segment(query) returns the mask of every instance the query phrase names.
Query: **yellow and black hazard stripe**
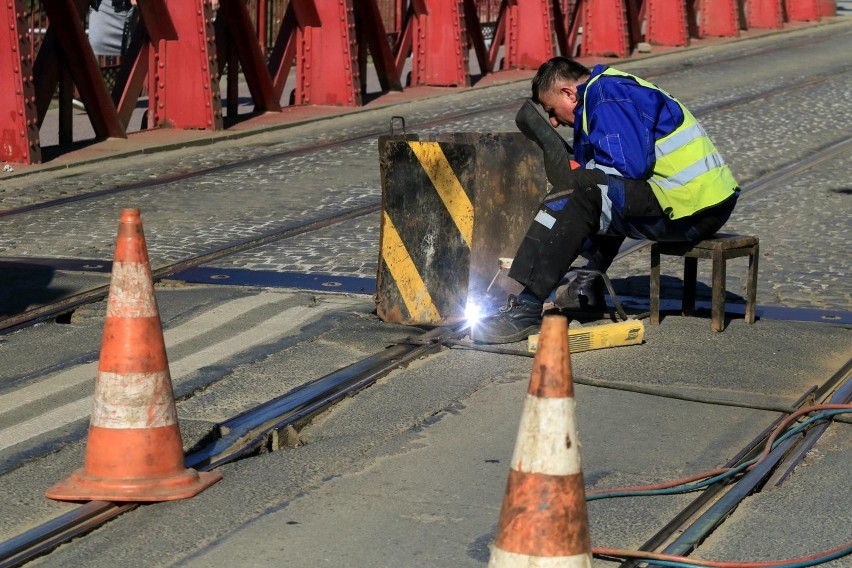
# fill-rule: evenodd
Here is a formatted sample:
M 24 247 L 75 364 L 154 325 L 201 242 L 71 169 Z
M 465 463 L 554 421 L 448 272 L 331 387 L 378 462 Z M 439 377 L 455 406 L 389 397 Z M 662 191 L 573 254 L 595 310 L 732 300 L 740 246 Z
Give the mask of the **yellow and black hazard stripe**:
M 471 199 L 475 165 L 475 147 L 468 144 L 398 140 L 381 145 L 383 195 L 379 263 L 376 300 L 378 314 L 385 321 L 410 324 L 433 323 L 450 323 L 463 317 L 466 302 L 474 224 L 474 205 Z

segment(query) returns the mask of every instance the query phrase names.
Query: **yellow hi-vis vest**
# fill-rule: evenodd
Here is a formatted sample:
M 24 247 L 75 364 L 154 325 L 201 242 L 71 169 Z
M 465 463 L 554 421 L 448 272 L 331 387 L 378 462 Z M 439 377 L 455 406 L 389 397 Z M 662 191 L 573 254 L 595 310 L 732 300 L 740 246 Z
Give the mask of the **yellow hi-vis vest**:
M 656 159 L 653 171 L 648 181 L 664 212 L 672 219 L 686 217 L 718 204 L 733 195 L 738 185 L 731 172 L 702 127 L 688 110 L 669 94 L 650 83 L 632 75 L 609 68 L 588 82 L 584 95 L 584 108 L 586 94 L 590 85 L 603 75 L 626 77 L 636 81 L 639 85 L 660 91 L 677 103 L 684 116 L 683 122 L 672 132 L 655 141 L 655 151 Z M 587 113 L 583 113 L 583 131 L 588 138 Z

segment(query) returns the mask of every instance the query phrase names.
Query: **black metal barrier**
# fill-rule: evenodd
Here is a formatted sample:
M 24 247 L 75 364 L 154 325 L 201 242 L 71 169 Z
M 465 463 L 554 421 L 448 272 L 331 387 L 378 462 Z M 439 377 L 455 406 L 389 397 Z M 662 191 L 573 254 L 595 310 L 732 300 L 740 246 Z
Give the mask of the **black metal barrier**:
M 451 325 L 463 321 L 471 305 L 488 303 L 488 290 L 499 268 L 499 258 L 514 255 L 548 186 L 540 149 L 520 133 L 442 133 L 422 136 L 415 134 L 379 137 L 379 148 L 382 185 L 382 213 L 376 299 L 377 314 L 383 321 L 416 325 L 422 324 Z M 492 287 L 490 293 L 505 302 L 505 290 Z

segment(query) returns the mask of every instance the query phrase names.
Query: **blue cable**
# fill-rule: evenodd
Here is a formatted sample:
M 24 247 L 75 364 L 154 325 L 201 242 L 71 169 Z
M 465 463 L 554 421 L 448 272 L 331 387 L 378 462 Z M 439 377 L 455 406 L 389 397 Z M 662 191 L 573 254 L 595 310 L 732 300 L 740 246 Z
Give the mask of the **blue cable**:
M 805 561 L 782 564 L 776 564 L 771 568 L 803 568 L 816 565 L 836 559 L 852 553 L 852 544 L 832 553 Z M 641 560 L 660 566 L 667 566 L 677 568 L 709 568 L 705 565 L 686 562 L 680 562 L 664 560 L 658 560 L 642 556 Z
M 729 477 L 736 475 L 757 461 L 760 458 L 754 458 L 724 473 L 706 479 L 695 484 L 656 490 L 612 492 L 585 497 L 587 501 L 616 497 L 673 494 L 690 492 L 702 488 Z M 776 439 L 771 447 L 774 448 L 780 443 L 790 437 L 796 435 L 813 423 L 840 414 L 852 412 L 844 409 L 820 411 L 819 412 L 787 431 Z M 805 561 L 782 564 L 777 564 L 772 568 L 803 568 L 820 564 L 845 556 L 852 553 L 852 544 L 826 555 Z M 669 561 L 637 556 L 637 558 L 655 565 L 677 568 L 707 568 L 706 565 L 686 562 Z
M 632 496 L 666 495 L 692 492 L 738 474 L 758 460 L 757 457 L 734 468 L 729 471 L 693 484 L 677 486 L 670 488 L 651 490 L 628 491 L 603 493 L 585 497 L 587 501 L 591 501 L 609 498 Z M 801 423 L 788 430 L 774 441 L 772 449 L 780 443 L 790 437 L 796 435 L 813 423 L 839 414 L 848 413 L 852 411 L 843 409 L 822 411 L 815 414 Z

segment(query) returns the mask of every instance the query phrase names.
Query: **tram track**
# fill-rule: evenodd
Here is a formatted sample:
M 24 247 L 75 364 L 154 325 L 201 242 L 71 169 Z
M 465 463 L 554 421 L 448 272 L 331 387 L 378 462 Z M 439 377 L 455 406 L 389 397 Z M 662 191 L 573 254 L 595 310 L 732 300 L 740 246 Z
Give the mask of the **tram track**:
M 371 129 L 365 132 L 323 143 L 246 158 L 210 167 L 159 176 L 155 178 L 93 191 L 0 210 L 0 218 L 10 217 L 136 190 L 142 190 L 263 164 L 323 151 L 337 149 L 347 145 L 367 141 L 388 133 L 386 130 Z M 817 86 L 832 80 L 831 76 L 822 75 L 809 80 L 780 85 L 749 94 L 694 108 L 693 112 L 698 118 L 794 91 Z M 825 38 L 813 39 L 804 39 L 779 47 L 769 47 L 738 55 L 691 64 L 671 66 L 641 74 L 648 78 L 655 78 L 722 63 L 760 56 L 830 40 L 837 36 L 849 35 L 851 32 L 842 32 Z M 428 129 L 476 116 L 517 108 L 523 98 L 511 102 L 469 110 L 462 113 L 454 113 L 434 119 L 418 122 L 417 128 Z M 835 74 L 850 72 L 850 65 L 835 70 Z
M 742 500 L 774 478 L 776 487 L 797 466 L 827 428 L 829 423 L 825 422 L 811 428 L 803 438 L 788 440 L 784 445 L 773 450 L 754 472 L 733 483 L 727 480 L 719 481 L 708 487 L 695 499 L 677 514 L 637 550 L 644 552 L 661 552 L 667 554 L 688 555 L 714 530 L 728 517 Z M 809 389 L 800 396 L 792 406 L 792 411 L 816 404 L 849 404 L 852 400 L 852 360 L 849 360 L 822 385 Z M 727 468 L 736 468 L 758 457 L 771 433 L 780 425 L 787 415 L 781 415 L 753 439 L 722 467 Z M 632 559 L 622 563 L 619 568 L 634 568 L 647 561 Z
M 301 425 L 342 398 L 351 395 L 368 386 L 391 371 L 449 346 L 477 347 L 473 344 L 465 345 L 458 341 L 466 332 L 466 325 L 453 328 L 436 328 L 305 384 L 218 424 L 219 437 L 185 457 L 185 465 L 200 471 L 208 471 L 263 450 L 278 450 L 283 433 L 290 427 Z M 792 469 L 827 428 L 828 422 L 813 427 L 806 436 L 788 439 L 759 463 L 760 467 L 734 482 L 720 481 L 710 486 L 678 514 L 638 550 L 646 552 L 662 550 L 666 554 L 689 555 L 705 537 L 722 523 L 739 503 L 765 482 L 772 473 L 783 466 Z M 0 568 L 17 567 L 138 507 L 140 503 L 118 503 L 92 500 L 0 544 Z M 852 399 L 852 360 L 847 363 L 819 386 L 807 389 L 786 412 L 793 413 L 815 403 L 848 404 Z M 788 414 L 781 414 L 722 467 L 737 468 L 761 455 L 767 441 Z M 634 568 L 640 561 L 630 560 L 622 564 L 622 568 Z M 595 382 L 578 379 L 576 383 L 596 386 Z
M 407 344 L 400 345 L 298 388 L 285 395 L 222 423 L 220 427 L 223 436 L 207 447 L 188 455 L 186 460 L 187 466 L 207 471 L 250 454 L 284 429 L 326 408 L 342 397 L 358 391 L 405 362 L 437 350 L 443 345 L 453 345 L 459 333 L 440 328 Z M 18 566 L 74 537 L 85 533 L 134 508 L 139 505 L 91 502 L 0 545 L 0 568 Z M 155 278 L 162 278 L 184 269 L 274 241 L 307 233 L 343 220 L 375 212 L 380 207 L 377 203 L 236 243 L 154 271 Z M 755 181 L 743 189 L 743 198 L 754 194 L 787 177 L 794 176 L 847 150 L 852 144 L 852 138 L 828 145 L 815 154 Z M 658 550 L 661 542 L 682 531 L 692 517 L 720 500 L 730 487 L 721 482 L 706 491 L 643 547 L 644 551 Z M 852 363 L 848 364 L 821 387 L 807 392 L 792 408 L 798 408 L 808 401 L 828 397 L 841 380 L 847 384 Z M 55 306 L 52 314 L 40 311 L 39 318 L 45 319 L 58 312 L 107 295 L 107 286 L 97 290 L 79 295 L 60 306 Z M 731 467 L 752 458 L 772 427 L 768 427 L 724 467 Z M 799 461 L 819 436 L 814 433 L 797 453 Z M 621 257 L 642 250 L 646 243 L 639 242 L 622 252 Z M 12 329 L 8 318 L 0 322 L 6 332 Z M 786 467 L 789 473 L 797 462 L 789 462 Z M 17 326 L 23 325 L 24 321 L 12 321 Z M 624 566 L 636 566 L 627 562 Z
M 392 355 L 382 353 L 389 357 L 383 361 L 368 359 L 312 382 L 272 401 L 220 424 L 221 434 L 218 447 L 208 446 L 187 456 L 187 465 L 205 471 L 247 456 L 265 444 L 276 444 L 270 440 L 288 426 L 305 420 L 342 397 L 360 390 L 387 372 L 414 358 L 429 354 L 452 342 L 451 335 L 445 340 L 429 339 L 424 335 L 416 341 L 391 347 Z M 0 567 L 17 566 L 105 523 L 138 506 L 138 504 L 118 504 L 94 502 L 82 506 L 35 529 L 39 531 L 38 542 L 22 535 L 0 545 Z M 380 209 L 379 202 L 286 227 L 221 247 L 198 256 L 168 265 L 154 271 L 155 279 L 165 278 L 179 271 L 279 240 L 309 233 L 345 220 L 371 214 Z M 819 163 L 824 163 L 849 149 L 852 139 L 847 138 L 825 146 L 810 156 L 764 176 L 743 188 L 742 199 L 769 188 L 774 184 L 807 171 Z M 695 526 L 696 516 L 718 502 L 730 485 L 720 484 L 720 494 L 696 507 L 672 532 L 683 531 L 685 526 Z M 56 312 L 39 314 L 37 321 L 44 321 L 78 306 L 104 297 L 108 291 L 106 286 L 95 290 L 96 296 L 78 297 L 75 304 L 57 308 Z M 754 453 L 770 431 L 771 427 L 765 430 L 734 459 L 745 460 Z M 825 387 L 809 390 L 795 405 L 800 406 L 812 398 L 818 398 L 818 391 L 830 392 Z M 809 446 L 803 441 L 785 454 L 804 456 Z M 794 463 L 779 462 L 772 467 L 775 476 L 785 466 L 789 472 Z M 29 325 L 22 320 L 7 328 L 0 328 L 0 334 Z M 619 257 L 639 251 L 647 243 L 637 243 L 635 250 L 623 250 Z M 314 148 L 303 148 L 292 152 L 312 152 Z M 358 138 L 363 139 L 378 135 L 371 132 Z M 232 446 L 220 441 L 227 438 L 235 442 Z M 338 141 L 325 146 L 333 147 L 346 141 Z M 671 534 L 660 542 L 671 542 Z M 719 105 L 730 107 L 732 100 Z M 815 444 L 818 435 L 809 438 Z M 848 384 L 848 362 L 845 384 Z M 818 425 L 809 431 L 816 433 Z M 0 320 L 0 327 L 8 321 Z M 227 164 L 232 169 L 238 164 Z M 481 112 L 493 112 L 493 108 Z
M 386 133 L 378 130 L 377 129 L 325 143 L 273 153 L 202 169 L 163 176 L 158 178 L 52 200 L 0 211 L 0 217 L 11 217 L 131 191 L 178 183 L 188 180 L 336 148 L 369 140 Z M 305 223 L 287 223 L 284 227 L 233 242 L 209 251 L 170 264 L 154 271 L 155 279 L 165 278 L 179 271 L 276 241 L 311 232 L 361 216 L 371 214 L 379 210 L 379 200 L 358 208 L 317 217 Z M 101 286 L 64 297 L 48 304 L 0 319 L 0 335 L 21 329 L 27 326 L 61 316 L 87 303 L 101 300 L 108 293 L 108 286 Z M 775 183 L 803 172 L 848 150 L 850 139 L 846 138 L 767 175 L 743 188 L 741 199 L 766 189 Z M 780 85 L 696 109 L 696 116 L 703 116 L 788 93 L 793 90 L 812 88 L 831 80 L 832 76 L 822 75 L 809 80 Z M 448 115 L 420 123 L 416 127 L 426 129 L 442 126 L 464 118 L 497 112 L 516 107 L 520 100 Z M 730 61 L 779 50 L 783 48 L 768 48 L 722 59 Z M 623 249 L 618 258 L 647 246 L 647 242 L 633 242 Z M 683 71 L 683 66 L 666 68 L 655 76 Z M 802 45 L 826 40 L 803 39 L 798 42 Z M 714 59 L 697 65 L 713 65 L 720 60 Z M 836 71 L 843 73 L 852 69 L 850 65 Z
M 334 224 L 377 212 L 381 203 L 377 200 L 366 205 L 265 232 L 168 265 L 153 271 L 154 280 L 167 277 L 179 271 L 200 266 L 209 262 L 274 242 L 319 230 Z M 31 325 L 57 317 L 84 304 L 104 298 L 109 290 L 109 286 L 100 286 L 0 319 L 0 334 L 10 333 Z M 768 189 L 774 184 L 790 178 L 843 154 L 852 146 L 852 137 L 831 142 L 810 155 L 800 159 L 743 187 L 740 200 Z M 0 217 L 25 214 L 37 210 L 135 189 L 143 189 L 249 165 L 242 161 L 153 180 L 115 187 L 107 190 L 49 201 L 21 208 L 0 211 Z M 792 87 L 784 86 L 703 108 L 696 114 L 703 116 L 712 112 L 750 103 L 771 96 L 787 92 L 792 88 L 801 89 L 814 86 L 830 79 L 826 77 L 796 84 Z M 271 156 L 256 157 L 254 164 L 340 146 L 379 136 L 378 131 L 313 147 L 287 151 Z M 627 245 L 619 254 L 616 260 L 650 245 L 645 241 L 637 241 Z M 465 116 L 488 113 L 515 107 L 516 102 L 471 112 Z M 424 127 L 436 126 L 461 118 L 456 115 L 425 123 Z
M 269 442 L 269 438 L 317 414 L 344 397 L 349 396 L 366 387 L 391 371 L 415 359 L 440 350 L 446 341 L 456 339 L 466 332 L 466 327 L 436 328 L 406 342 L 398 344 L 325 376 L 300 386 L 286 394 L 261 404 L 217 425 L 221 436 L 206 446 L 186 456 L 185 465 L 200 471 L 210 471 L 225 464 L 250 455 Z M 77 536 L 84 534 L 137 507 L 140 503 L 116 503 L 101 501 L 91 501 L 0 544 L 0 568 L 9 568 L 20 566 Z
M 317 231 L 339 223 L 378 212 L 381 203 L 377 200 L 363 206 L 287 226 L 231 243 L 189 258 L 152 270 L 154 281 L 162 279 L 187 269 L 201 266 L 219 259 L 279 241 Z M 21 313 L 0 318 L 0 335 L 14 332 L 34 324 L 56 318 L 85 304 L 101 300 L 108 294 L 109 286 L 104 285 L 58 299 L 50 303 L 27 310 Z M 852 136 L 828 144 L 815 152 L 743 186 L 740 200 L 746 199 L 763 191 L 784 180 L 792 178 L 847 152 L 852 148 Z M 647 241 L 634 241 L 626 244 L 615 258 L 617 260 L 646 249 L 651 244 Z
M 238 241 L 198 255 L 152 270 L 152 276 L 155 281 L 162 279 L 184 270 L 195 267 L 232 255 L 280 240 L 294 237 L 322 229 L 331 225 L 379 211 L 380 203 L 374 203 L 267 232 L 263 234 Z M 84 304 L 100 300 L 107 296 L 110 285 L 104 285 L 59 299 L 53 302 L 0 319 L 0 334 L 10 333 L 40 322 L 55 318 Z

